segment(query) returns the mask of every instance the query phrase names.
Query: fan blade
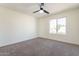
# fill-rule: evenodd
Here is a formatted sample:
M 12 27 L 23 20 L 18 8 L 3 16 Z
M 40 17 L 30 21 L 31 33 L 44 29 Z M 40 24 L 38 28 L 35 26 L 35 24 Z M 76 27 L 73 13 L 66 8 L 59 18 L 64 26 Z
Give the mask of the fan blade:
M 35 13 L 41 11 L 39 10 L 36 11 L 32 13 Z
M 49 14 L 49 12 L 45 10 L 42 10 L 46 13 Z

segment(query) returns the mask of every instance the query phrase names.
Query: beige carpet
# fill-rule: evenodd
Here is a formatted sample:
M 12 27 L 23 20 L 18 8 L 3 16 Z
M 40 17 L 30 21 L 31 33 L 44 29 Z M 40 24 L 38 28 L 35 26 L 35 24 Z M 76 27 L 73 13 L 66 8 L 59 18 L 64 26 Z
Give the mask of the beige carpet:
M 0 55 L 5 56 L 79 56 L 79 46 L 77 45 L 68 44 L 56 41 L 42 38 L 36 38 L 34 39 L 22 42 L 19 43 L 6 46 L 0 48 Z

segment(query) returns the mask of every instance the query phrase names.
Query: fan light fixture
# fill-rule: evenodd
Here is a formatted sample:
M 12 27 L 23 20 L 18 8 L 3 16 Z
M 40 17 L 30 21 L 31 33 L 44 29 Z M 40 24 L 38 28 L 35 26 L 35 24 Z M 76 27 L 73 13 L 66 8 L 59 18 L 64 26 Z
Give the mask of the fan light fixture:
M 41 13 L 44 13 L 43 10 L 38 11 Z

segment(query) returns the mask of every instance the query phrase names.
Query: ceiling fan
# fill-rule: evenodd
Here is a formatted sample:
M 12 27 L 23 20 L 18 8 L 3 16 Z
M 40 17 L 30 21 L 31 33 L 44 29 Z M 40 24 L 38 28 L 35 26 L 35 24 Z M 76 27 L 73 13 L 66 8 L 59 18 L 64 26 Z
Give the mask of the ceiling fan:
M 38 13 L 37 12 L 49 14 L 50 13 L 43 8 L 44 7 L 44 3 L 41 3 L 40 5 L 40 9 L 36 11 L 32 12 L 34 13 Z

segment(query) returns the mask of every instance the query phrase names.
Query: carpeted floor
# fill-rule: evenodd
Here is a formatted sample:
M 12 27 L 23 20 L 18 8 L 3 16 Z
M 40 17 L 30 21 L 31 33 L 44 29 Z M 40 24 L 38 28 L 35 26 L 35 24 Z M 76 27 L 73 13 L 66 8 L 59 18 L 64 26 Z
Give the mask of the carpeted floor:
M 30 40 L 21 42 L 19 43 L 14 44 L 2 47 L 0 47 L 0 55 L 5 56 L 79 56 L 79 46 L 78 45 L 74 45 L 60 42 L 52 40 L 41 38 L 37 38 Z

